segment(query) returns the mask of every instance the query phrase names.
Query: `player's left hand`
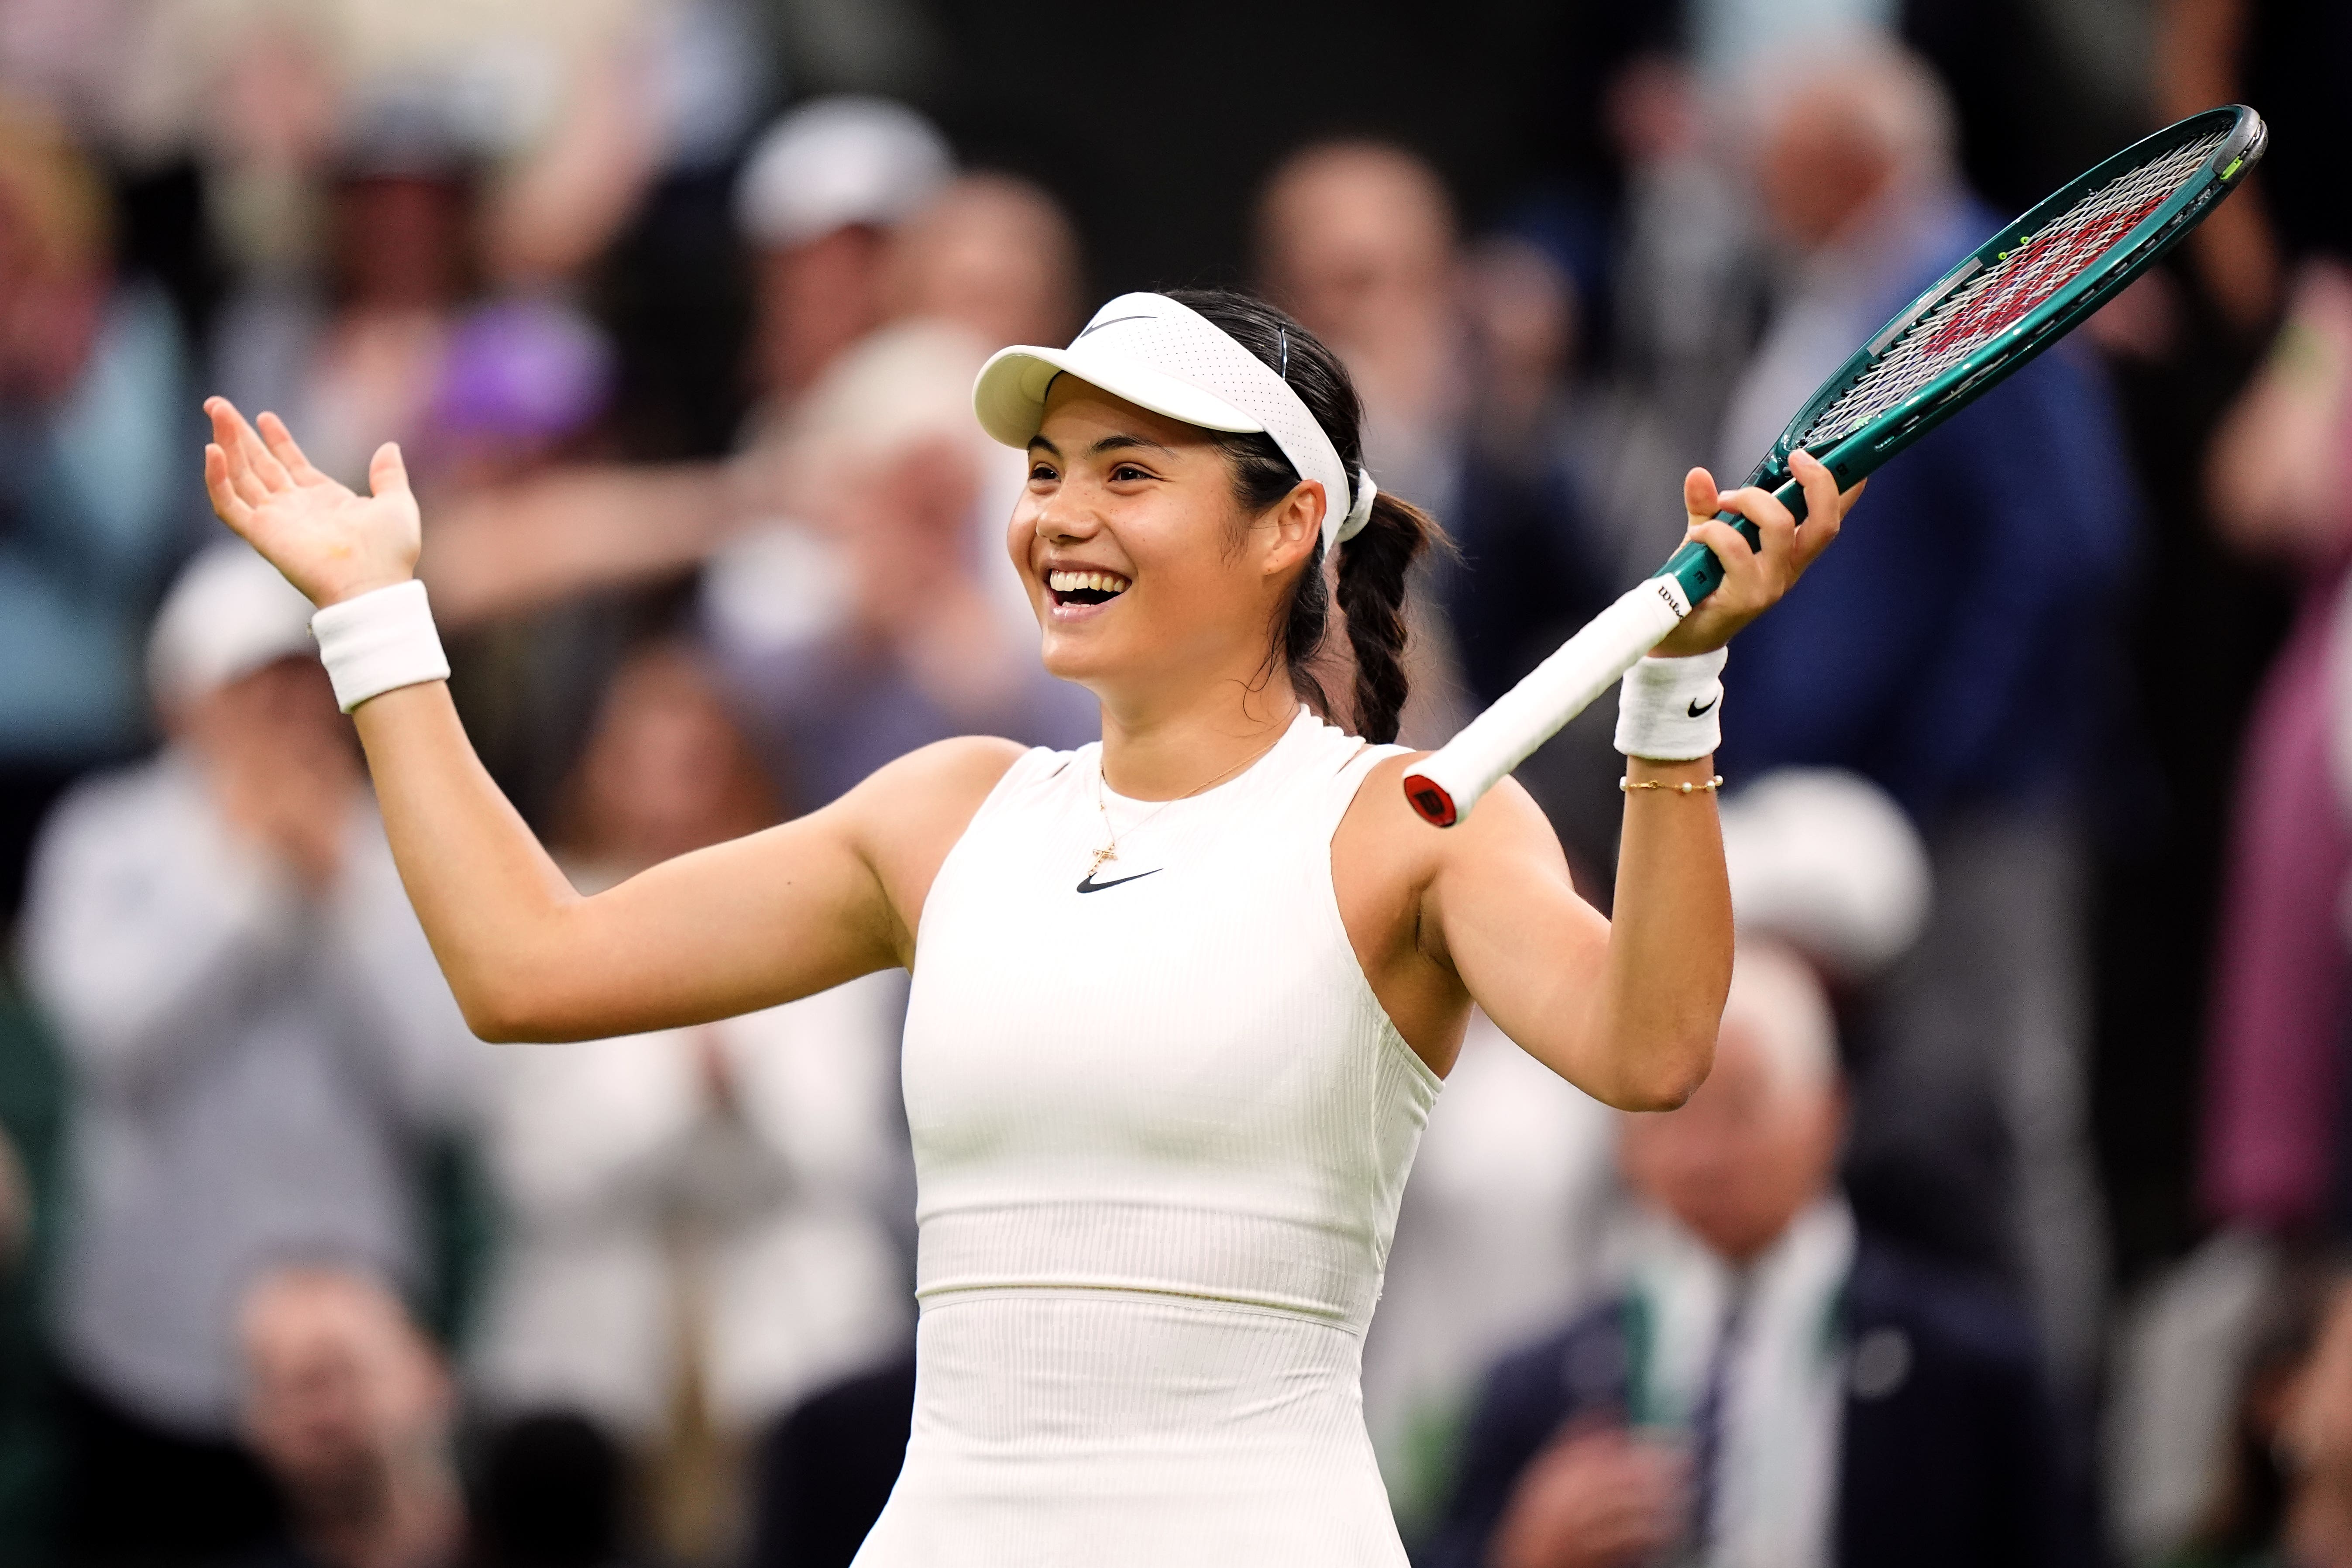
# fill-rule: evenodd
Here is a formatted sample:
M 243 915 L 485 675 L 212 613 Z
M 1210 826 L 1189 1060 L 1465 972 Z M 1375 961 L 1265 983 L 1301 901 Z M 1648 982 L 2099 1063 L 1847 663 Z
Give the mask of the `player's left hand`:
M 1809 513 L 1801 525 L 1771 493 L 1755 486 L 1720 493 L 1706 468 L 1694 468 L 1685 478 L 1686 539 L 1706 544 L 1725 568 L 1724 581 L 1654 650 L 1661 657 L 1683 657 L 1713 651 L 1777 602 L 1838 536 L 1844 516 L 1861 495 L 1867 480 L 1841 494 L 1828 468 L 1801 449 L 1790 455 L 1790 470 L 1804 491 Z M 1730 510 L 1754 524 L 1761 536 L 1761 550 L 1752 550 L 1738 530 L 1715 514 Z

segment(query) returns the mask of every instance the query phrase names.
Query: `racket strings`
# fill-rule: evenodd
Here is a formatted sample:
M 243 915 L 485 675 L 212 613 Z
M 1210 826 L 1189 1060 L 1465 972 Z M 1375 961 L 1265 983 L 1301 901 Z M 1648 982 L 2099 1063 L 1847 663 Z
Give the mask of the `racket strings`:
M 1912 398 L 1943 373 L 1968 358 L 2088 268 L 2191 179 L 2228 133 L 2216 132 L 2168 152 L 2091 193 L 2056 220 L 1948 295 L 1908 327 L 1895 342 L 1806 427 L 1798 443 L 1818 452 Z

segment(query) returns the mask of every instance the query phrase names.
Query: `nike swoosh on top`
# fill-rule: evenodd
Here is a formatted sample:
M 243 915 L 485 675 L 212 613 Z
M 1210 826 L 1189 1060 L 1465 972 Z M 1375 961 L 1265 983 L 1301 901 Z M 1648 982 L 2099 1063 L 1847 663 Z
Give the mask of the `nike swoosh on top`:
M 1097 892 L 1156 874 L 1165 867 L 1152 870 L 1103 882 L 1096 882 L 1092 870 L 1076 886 L 1076 891 L 1082 894 Z
M 1717 698 L 1712 698 L 1704 705 L 1699 704 L 1696 699 L 1691 699 L 1687 708 L 1688 716 L 1695 719 L 1702 716 L 1711 710 L 1720 700 L 1719 694 Z
M 1141 320 L 1158 320 L 1157 316 L 1150 313 L 1138 313 L 1093 323 L 1077 335 L 1081 338 L 1113 324 Z M 1104 884 L 1108 886 L 1116 884 Z

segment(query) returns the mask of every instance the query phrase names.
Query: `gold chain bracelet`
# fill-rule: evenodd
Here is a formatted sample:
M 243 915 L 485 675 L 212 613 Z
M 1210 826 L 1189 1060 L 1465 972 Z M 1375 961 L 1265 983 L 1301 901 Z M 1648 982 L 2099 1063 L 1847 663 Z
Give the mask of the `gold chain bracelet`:
M 1661 780 L 1649 780 L 1635 782 L 1629 778 L 1621 778 L 1619 784 L 1620 792 L 1628 793 L 1638 790 L 1653 790 L 1672 791 L 1686 795 L 1696 793 L 1718 791 L 1725 782 L 1722 775 L 1717 774 L 1703 783 L 1685 781 L 1679 783 Z

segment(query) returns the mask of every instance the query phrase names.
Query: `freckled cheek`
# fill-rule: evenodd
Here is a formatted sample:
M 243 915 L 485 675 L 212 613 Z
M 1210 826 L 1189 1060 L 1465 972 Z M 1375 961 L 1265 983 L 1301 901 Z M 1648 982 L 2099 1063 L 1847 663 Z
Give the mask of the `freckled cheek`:
M 1007 557 L 1015 571 L 1026 581 L 1031 578 L 1031 552 L 1036 541 L 1036 510 L 1034 503 L 1025 497 L 1015 505 L 1006 528 L 1004 542 Z

